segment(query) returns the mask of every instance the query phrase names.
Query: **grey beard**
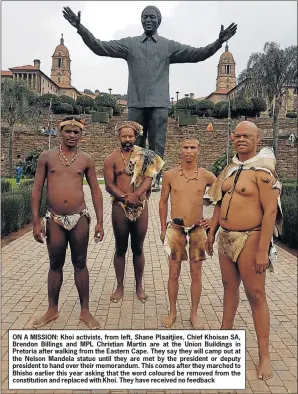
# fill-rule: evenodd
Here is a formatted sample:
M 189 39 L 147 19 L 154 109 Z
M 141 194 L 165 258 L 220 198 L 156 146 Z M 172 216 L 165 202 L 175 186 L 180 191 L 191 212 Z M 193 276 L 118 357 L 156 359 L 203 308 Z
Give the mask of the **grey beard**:
M 126 143 L 122 144 L 121 145 L 123 150 L 128 151 L 132 149 L 133 145 L 134 144 L 129 144 L 129 145 Z

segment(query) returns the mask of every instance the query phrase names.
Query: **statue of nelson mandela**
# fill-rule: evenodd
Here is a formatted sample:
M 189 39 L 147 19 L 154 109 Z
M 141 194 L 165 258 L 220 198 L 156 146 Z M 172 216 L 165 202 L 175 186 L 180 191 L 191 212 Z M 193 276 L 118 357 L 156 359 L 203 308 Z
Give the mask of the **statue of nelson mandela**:
M 175 63 L 194 63 L 202 61 L 214 55 L 226 40 L 230 39 L 236 32 L 238 26 L 233 23 L 225 30 L 222 24 L 218 40 L 204 47 L 196 48 L 159 36 L 157 30 L 160 25 L 162 17 L 158 8 L 154 6 L 147 6 L 140 15 L 144 33 L 139 36 L 123 38 L 119 40 L 103 41 L 95 38 L 81 23 L 80 12 L 76 15 L 69 7 L 64 7 L 63 12 L 64 17 L 75 27 L 87 46 L 97 55 L 117 58 L 121 58 L 127 61 L 129 70 L 128 93 L 128 119 L 135 121 L 143 126 L 143 135 L 138 138 L 136 144 L 145 147 L 148 135 L 149 148 L 163 158 L 165 150 L 169 100 L 169 65 Z M 154 190 L 159 190 L 160 173 L 157 178 L 157 183 Z

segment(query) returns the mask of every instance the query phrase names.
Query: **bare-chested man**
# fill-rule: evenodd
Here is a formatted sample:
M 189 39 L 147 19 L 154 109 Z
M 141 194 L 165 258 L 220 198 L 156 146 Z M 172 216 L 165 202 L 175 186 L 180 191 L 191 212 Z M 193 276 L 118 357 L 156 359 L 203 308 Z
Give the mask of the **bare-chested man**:
M 198 168 L 197 159 L 199 151 L 199 143 L 196 139 L 190 138 L 185 138 L 181 145 L 181 165 L 165 173 L 162 182 L 162 189 L 159 208 L 161 227 L 161 241 L 166 243 L 169 249 L 169 270 L 168 291 L 170 306 L 170 310 L 169 315 L 163 317 L 162 321 L 163 325 L 167 328 L 171 327 L 176 318 L 176 303 L 179 285 L 178 281 L 179 279 L 181 267 L 181 261 L 186 260 L 190 260 L 191 284 L 191 293 L 192 305 L 190 315 L 190 321 L 194 329 L 200 329 L 202 326 L 197 311 L 201 295 L 202 287 L 201 277 L 202 261 L 205 260 L 205 251 L 206 231 L 209 227 L 209 220 L 203 219 L 203 196 L 205 192 L 206 186 L 213 184 L 216 178 L 212 173 L 202 168 Z M 169 196 L 171 196 L 171 222 L 167 223 L 168 201 Z M 188 235 L 189 237 L 189 254 L 187 254 L 186 248 Z
M 139 300 L 144 303 L 148 297 L 143 290 L 142 281 L 145 262 L 143 250 L 143 245 L 148 226 L 148 200 L 152 183 L 164 164 L 161 158 L 152 151 L 134 145 L 137 136 L 142 134 L 142 126 L 135 122 L 131 121 L 127 121 L 121 123 L 116 126 L 116 130 L 119 140 L 119 148 L 117 148 L 105 159 L 104 166 L 104 174 L 106 189 L 112 196 L 112 222 L 115 239 L 115 246 L 114 265 L 117 282 L 117 289 L 111 296 L 111 301 L 116 303 L 123 297 L 124 289 L 123 285 L 125 268 L 125 256 L 127 251 L 129 235 L 131 236 L 131 245 L 136 284 L 136 294 Z
M 43 243 L 45 235 L 47 244 L 50 262 L 50 267 L 48 277 L 48 296 L 49 306 L 46 314 L 32 324 L 35 329 L 41 327 L 58 317 L 58 300 L 63 278 L 63 267 L 65 260 L 66 249 L 69 242 L 74 270 L 75 283 L 79 294 L 81 309 L 80 318 L 90 329 L 96 329 L 100 327 L 99 323 L 91 314 L 89 310 L 89 275 L 86 263 L 87 250 L 89 237 L 89 229 L 90 217 L 84 200 L 83 183 L 84 174 L 90 187 L 97 220 L 95 228 L 95 241 L 101 241 L 103 237 L 103 205 L 102 194 L 97 181 L 94 163 L 91 157 L 77 148 L 82 134 L 83 126 L 77 118 L 67 117 L 60 123 L 61 137 L 61 147 L 42 152 L 38 162 L 32 194 L 33 235 L 37 242 Z M 47 178 L 47 193 L 49 208 L 42 224 L 40 218 L 40 206 L 43 187 Z
M 206 244 L 207 254 L 213 255 L 213 245 L 217 228 L 221 226 L 218 238 L 219 259 L 224 289 L 224 308 L 221 329 L 232 329 L 235 316 L 239 302 L 239 285 L 242 280 L 252 311 L 254 323 L 258 341 L 259 355 L 258 379 L 269 379 L 272 375 L 272 371 L 269 353 L 269 337 L 270 321 L 265 292 L 265 276 L 266 269 L 272 267 L 269 259 L 272 255 L 272 240 L 278 209 L 278 203 L 281 185 L 277 179 L 277 175 L 275 171 L 275 160 L 273 152 L 270 148 L 264 148 L 257 154 L 257 147 L 260 137 L 257 126 L 253 123 L 248 121 L 243 121 L 238 124 L 232 137 L 237 154 L 233 159 L 231 164 L 225 168 L 215 183 L 208 191 L 211 200 L 217 202 Z

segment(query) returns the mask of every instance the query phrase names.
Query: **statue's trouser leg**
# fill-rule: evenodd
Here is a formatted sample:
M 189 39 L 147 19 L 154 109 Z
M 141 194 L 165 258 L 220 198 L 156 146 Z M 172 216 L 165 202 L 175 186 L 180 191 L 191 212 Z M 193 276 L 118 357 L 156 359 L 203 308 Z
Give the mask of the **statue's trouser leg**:
M 150 108 L 149 111 L 150 111 L 148 121 L 148 131 L 149 149 L 155 151 L 162 159 L 164 156 L 165 149 L 168 115 L 168 108 Z M 160 179 L 161 175 L 161 171 L 157 176 L 156 183 L 159 184 Z
M 136 145 L 146 148 L 147 131 L 146 112 L 145 114 L 146 108 L 138 108 L 132 107 L 128 109 L 128 120 L 134 121 L 138 123 L 143 126 L 143 135 L 138 137 L 137 136 Z

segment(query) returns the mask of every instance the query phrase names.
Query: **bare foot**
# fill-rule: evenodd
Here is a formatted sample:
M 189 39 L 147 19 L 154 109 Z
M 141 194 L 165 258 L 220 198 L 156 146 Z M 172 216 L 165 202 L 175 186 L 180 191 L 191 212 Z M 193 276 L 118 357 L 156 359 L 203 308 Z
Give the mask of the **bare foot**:
M 167 315 L 162 318 L 162 323 L 165 328 L 170 328 L 172 326 L 176 319 L 176 316 L 174 315 Z
M 260 361 L 259 366 L 257 372 L 258 379 L 265 380 L 271 379 L 273 375 L 273 372 L 271 364 L 270 359 L 269 357 L 265 357 L 261 360 Z
M 148 300 L 148 296 L 147 296 L 142 288 L 139 289 L 141 290 L 137 290 L 136 294 L 138 299 L 143 303 L 144 303 Z
M 200 318 L 196 315 L 198 314 L 191 314 L 190 317 L 190 322 L 193 328 L 193 329 L 197 330 L 201 330 L 205 329 L 204 325 L 201 323 Z
M 80 317 L 80 321 L 82 321 L 91 329 L 95 330 L 100 328 L 100 323 L 93 317 L 88 309 L 85 309 L 81 311 Z
M 49 308 L 47 312 L 39 319 L 33 322 L 32 326 L 36 329 L 42 327 L 47 324 L 53 320 L 55 320 L 59 315 L 57 309 L 51 309 Z
M 110 298 L 111 302 L 116 303 L 118 303 L 121 299 L 122 298 L 124 293 L 123 288 L 123 287 L 121 288 L 117 288 L 115 292 L 112 294 Z

